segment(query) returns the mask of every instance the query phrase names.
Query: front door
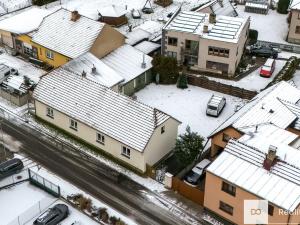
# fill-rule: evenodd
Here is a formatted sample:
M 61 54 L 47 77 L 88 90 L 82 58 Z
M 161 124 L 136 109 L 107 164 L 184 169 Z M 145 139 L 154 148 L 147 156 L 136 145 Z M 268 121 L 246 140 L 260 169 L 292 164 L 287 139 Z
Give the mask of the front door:
M 32 57 L 36 59 L 38 59 L 38 49 L 36 47 L 32 46 Z

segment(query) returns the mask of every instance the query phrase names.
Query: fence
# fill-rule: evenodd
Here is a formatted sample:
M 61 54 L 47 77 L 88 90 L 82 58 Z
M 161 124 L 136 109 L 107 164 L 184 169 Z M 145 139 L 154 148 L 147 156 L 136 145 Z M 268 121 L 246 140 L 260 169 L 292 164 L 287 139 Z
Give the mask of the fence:
M 265 41 L 259 40 L 258 39 L 256 45 L 272 46 L 274 48 L 278 48 L 282 50 L 291 52 L 296 53 L 300 53 L 300 46 L 295 45 L 287 44 L 278 43 Z
M 30 182 L 35 185 L 39 187 L 47 192 L 51 194 L 55 197 L 60 197 L 60 188 L 59 186 L 54 184 L 36 173 L 29 169 L 28 168 L 29 180 Z
M 224 84 L 220 82 L 208 79 L 207 77 L 199 75 L 200 76 L 189 75 L 187 76 L 188 82 L 189 84 L 207 89 L 215 91 L 234 96 L 245 99 L 251 99 L 258 93 L 254 91 L 251 91 L 241 88 L 230 85 Z
M 45 197 L 45 198 L 39 201 L 35 204 L 29 208 L 24 212 L 8 224 L 6 225 L 23 225 L 30 222 L 34 218 L 40 214 L 56 201 L 56 199 L 54 198 Z

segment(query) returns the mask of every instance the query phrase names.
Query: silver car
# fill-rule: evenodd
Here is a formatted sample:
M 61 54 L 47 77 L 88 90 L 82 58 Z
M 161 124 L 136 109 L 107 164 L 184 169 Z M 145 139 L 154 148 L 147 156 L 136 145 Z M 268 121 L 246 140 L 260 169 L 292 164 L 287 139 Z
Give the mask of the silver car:
M 213 116 L 218 117 L 220 113 L 221 113 L 224 108 L 226 104 L 226 100 L 225 97 L 214 95 L 212 95 L 212 96 L 207 104 L 206 114 L 210 116 Z

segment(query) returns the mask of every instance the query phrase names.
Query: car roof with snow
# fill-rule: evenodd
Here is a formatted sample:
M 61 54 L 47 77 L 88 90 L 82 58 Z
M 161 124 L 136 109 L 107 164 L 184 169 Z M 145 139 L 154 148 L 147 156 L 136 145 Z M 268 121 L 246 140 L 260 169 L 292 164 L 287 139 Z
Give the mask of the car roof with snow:
M 212 96 L 209 101 L 208 104 L 208 105 L 213 106 L 214 106 L 218 107 L 221 102 L 224 98 L 224 97 L 216 95 L 212 95 Z

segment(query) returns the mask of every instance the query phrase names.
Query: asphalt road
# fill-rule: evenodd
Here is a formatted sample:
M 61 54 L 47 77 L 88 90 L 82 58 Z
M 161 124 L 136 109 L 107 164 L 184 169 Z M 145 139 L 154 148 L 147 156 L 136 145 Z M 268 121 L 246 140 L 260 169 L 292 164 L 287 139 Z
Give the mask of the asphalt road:
M 97 168 L 100 166 L 84 160 L 79 157 L 68 152 L 61 151 L 45 142 L 41 141 L 29 132 L 24 129 L 21 129 L 8 121 L 4 120 L 2 123 L 3 132 L 13 137 L 22 143 L 21 151 L 51 171 L 85 191 L 118 211 L 142 225 L 181 225 L 188 224 L 164 208 L 158 206 L 145 198 L 141 193 L 147 191 L 144 187 L 121 176 L 118 180 L 108 178 L 111 176 L 103 176 L 103 168 Z

